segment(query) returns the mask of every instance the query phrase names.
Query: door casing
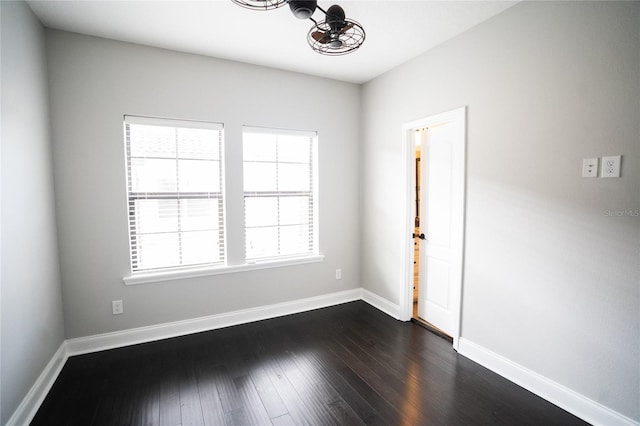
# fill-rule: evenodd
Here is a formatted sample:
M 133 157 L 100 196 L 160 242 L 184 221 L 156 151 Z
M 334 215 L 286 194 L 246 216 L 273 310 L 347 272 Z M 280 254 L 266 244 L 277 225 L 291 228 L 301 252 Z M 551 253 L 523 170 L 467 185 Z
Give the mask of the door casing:
M 462 187 L 458 195 L 462 197 L 458 205 L 461 210 L 457 216 L 461 222 L 459 225 L 462 231 L 459 257 L 458 261 L 460 269 L 459 280 L 456 284 L 454 292 L 455 296 L 453 301 L 456 312 L 453 334 L 453 348 L 457 350 L 460 336 L 460 328 L 462 308 L 462 293 L 464 257 L 464 216 L 466 192 L 466 107 L 462 107 L 450 111 L 430 116 L 406 123 L 402 125 L 402 133 L 404 166 L 403 181 L 404 190 L 402 239 L 403 245 L 402 250 L 404 262 L 402 284 L 399 315 L 401 320 L 408 321 L 412 318 L 413 310 L 413 261 L 414 239 L 410 237 L 414 226 L 415 186 L 415 146 L 413 133 L 417 129 L 449 123 L 455 125 L 456 143 L 462 144 L 462 161 L 463 167 L 458 172 L 462 173 L 461 179 Z

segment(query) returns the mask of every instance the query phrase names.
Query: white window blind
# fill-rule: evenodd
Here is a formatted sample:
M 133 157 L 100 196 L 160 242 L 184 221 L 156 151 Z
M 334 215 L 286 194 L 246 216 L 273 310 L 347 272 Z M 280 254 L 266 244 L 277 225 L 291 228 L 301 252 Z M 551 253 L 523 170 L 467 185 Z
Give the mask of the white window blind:
M 125 135 L 127 162 L 128 206 L 131 262 L 132 272 L 221 263 L 225 261 L 223 178 L 223 128 L 222 124 L 125 116 Z
M 316 133 L 251 127 L 243 127 L 243 158 L 245 221 L 245 256 L 247 261 L 290 257 L 317 254 L 317 195 L 316 168 Z

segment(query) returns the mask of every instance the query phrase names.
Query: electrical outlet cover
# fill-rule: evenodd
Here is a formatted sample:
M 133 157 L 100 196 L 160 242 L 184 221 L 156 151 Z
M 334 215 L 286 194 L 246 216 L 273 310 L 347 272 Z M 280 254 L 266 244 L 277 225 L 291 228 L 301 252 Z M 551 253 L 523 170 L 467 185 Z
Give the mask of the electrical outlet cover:
M 621 156 L 619 155 L 617 156 L 612 156 L 602 157 L 601 164 L 601 171 L 600 176 L 603 178 L 616 178 L 620 177 L 620 172 Z

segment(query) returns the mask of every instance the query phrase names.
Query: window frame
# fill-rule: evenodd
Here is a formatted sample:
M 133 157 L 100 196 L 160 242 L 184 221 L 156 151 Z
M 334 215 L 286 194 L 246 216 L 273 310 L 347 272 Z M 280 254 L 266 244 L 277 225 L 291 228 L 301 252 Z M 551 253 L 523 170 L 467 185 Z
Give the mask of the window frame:
M 246 263 L 251 264 L 315 256 L 319 255 L 319 225 L 318 215 L 319 211 L 318 164 L 318 132 L 278 128 L 251 126 L 246 125 L 242 127 L 243 151 L 243 172 L 247 163 L 275 164 L 277 171 L 282 164 L 306 164 L 310 167 L 309 174 L 309 190 L 284 190 L 246 191 L 245 186 L 246 182 L 243 183 L 243 192 L 245 223 L 244 222 L 245 242 L 244 258 Z M 310 207 L 307 225 L 309 240 L 306 244 L 311 250 L 303 253 L 281 254 L 273 256 L 249 257 L 247 230 L 257 228 L 247 226 L 246 220 L 247 216 L 247 198 L 253 199 L 264 198 L 277 198 L 278 210 L 278 222 L 276 226 L 278 234 L 278 251 L 281 252 L 280 237 L 283 228 L 290 225 L 282 225 L 279 207 L 281 199 L 288 197 L 305 197 L 309 199 Z M 285 161 L 279 161 L 277 147 L 275 160 L 247 160 L 244 146 L 246 134 L 270 135 L 285 137 L 289 136 L 305 138 L 309 138 L 310 148 L 308 163 Z
M 224 125 L 220 123 L 189 120 L 170 119 L 129 115 L 123 115 L 123 124 L 125 151 L 127 208 L 129 241 L 130 277 L 163 274 L 183 270 L 213 267 L 226 263 L 226 239 L 224 163 Z M 132 157 L 129 129 L 131 125 L 155 126 L 175 129 L 179 128 L 186 129 L 211 130 L 219 132 L 219 147 L 217 160 L 206 160 L 219 162 L 219 192 L 203 191 L 180 191 L 179 171 L 176 171 L 176 191 L 133 191 L 132 163 L 134 159 L 147 157 Z M 218 253 L 219 261 L 161 266 L 144 268 L 135 267 L 139 261 L 138 232 L 137 211 L 134 203 L 139 200 L 176 201 L 178 228 L 176 233 L 180 242 L 188 232 L 181 227 L 182 201 L 201 199 L 217 200 L 218 224 Z M 175 157 L 158 157 L 176 161 L 176 168 L 180 160 L 202 160 L 198 158 L 181 158 L 176 150 Z M 182 243 L 179 242 L 179 256 L 182 260 L 183 252 Z

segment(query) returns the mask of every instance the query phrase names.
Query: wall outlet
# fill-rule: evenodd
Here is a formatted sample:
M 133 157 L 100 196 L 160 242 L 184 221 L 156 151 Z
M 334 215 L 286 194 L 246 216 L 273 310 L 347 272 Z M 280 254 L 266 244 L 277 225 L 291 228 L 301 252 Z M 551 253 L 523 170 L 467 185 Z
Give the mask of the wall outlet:
M 612 156 L 602 157 L 601 166 L 601 172 L 600 174 L 602 178 L 615 178 L 620 177 L 620 170 L 621 156 L 619 155 L 617 156 Z
M 342 278 L 342 269 L 336 269 L 335 274 L 336 281 L 337 280 L 341 280 Z
M 582 178 L 593 177 L 598 177 L 598 158 L 589 158 L 587 159 L 583 159 L 582 170 Z
M 114 300 L 116 301 L 112 301 L 112 311 L 113 315 L 116 315 L 123 314 L 123 301 L 121 300 Z

